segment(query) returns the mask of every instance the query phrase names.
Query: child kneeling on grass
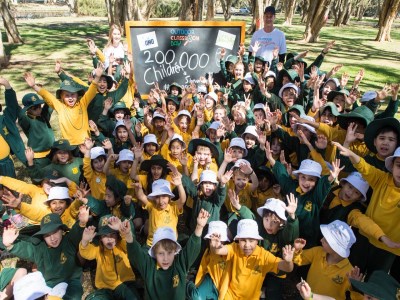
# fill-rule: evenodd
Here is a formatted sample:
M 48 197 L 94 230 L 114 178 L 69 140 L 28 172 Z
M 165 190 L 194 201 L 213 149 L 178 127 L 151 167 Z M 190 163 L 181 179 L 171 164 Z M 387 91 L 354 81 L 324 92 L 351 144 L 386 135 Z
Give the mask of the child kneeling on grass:
M 186 277 L 190 267 L 200 254 L 201 244 L 201 237 L 203 229 L 207 222 L 209 216 L 208 212 L 202 209 L 198 215 L 196 228 L 183 249 L 177 242 L 176 235 L 173 228 L 167 227 L 161 227 L 156 230 L 153 240 L 153 246 L 147 251 L 134 239 L 129 221 L 122 222 L 120 229 L 120 233 L 127 243 L 128 257 L 133 267 L 138 270 L 144 280 L 145 286 L 145 299 L 185 299 L 186 289 Z

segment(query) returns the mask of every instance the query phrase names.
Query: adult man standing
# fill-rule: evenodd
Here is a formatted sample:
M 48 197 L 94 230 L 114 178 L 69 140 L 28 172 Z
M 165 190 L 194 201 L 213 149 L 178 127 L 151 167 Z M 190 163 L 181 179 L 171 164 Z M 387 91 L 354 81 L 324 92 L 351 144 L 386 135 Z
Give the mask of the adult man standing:
M 264 24 L 264 28 L 257 30 L 253 35 L 250 43 L 249 50 L 254 56 L 260 56 L 270 63 L 273 58 L 273 52 L 274 48 L 279 47 L 279 61 L 283 63 L 287 51 L 286 46 L 286 39 L 284 33 L 280 30 L 274 27 L 274 22 L 276 13 L 274 6 L 269 6 L 265 8 L 263 18 Z M 259 44 L 259 48 L 256 53 L 252 53 L 253 51 L 252 45 L 253 46 L 258 42 Z

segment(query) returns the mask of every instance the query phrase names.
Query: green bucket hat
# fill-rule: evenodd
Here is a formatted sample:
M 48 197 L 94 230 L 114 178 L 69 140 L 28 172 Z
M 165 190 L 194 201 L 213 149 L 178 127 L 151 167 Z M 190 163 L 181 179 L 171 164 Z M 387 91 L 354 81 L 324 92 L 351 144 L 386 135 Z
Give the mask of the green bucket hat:
M 303 105 L 296 104 L 292 106 L 283 114 L 283 123 L 286 127 L 290 127 L 289 119 L 290 115 L 290 112 L 296 110 L 294 111 L 298 111 L 300 116 L 306 116 Z
M 387 272 L 380 270 L 378 270 L 373 272 L 367 282 L 363 282 L 352 279 L 349 280 L 354 290 L 365 295 L 371 296 L 380 300 L 392 300 L 399 299 L 400 293 L 400 283 L 398 282 L 391 276 Z
M 374 114 L 368 107 L 364 106 L 359 106 L 349 113 L 345 114 L 340 114 L 338 117 L 338 123 L 341 128 L 347 130 L 347 128 L 349 124 L 349 120 L 354 119 L 359 119 L 364 123 L 365 129 L 374 119 Z
M 39 231 L 32 236 L 34 236 L 39 237 L 53 232 L 60 228 L 65 231 L 67 231 L 68 227 L 64 224 L 63 224 L 59 215 L 54 213 L 50 213 L 43 217 L 40 224 L 40 231 Z
M 171 94 L 171 89 L 172 87 L 176 87 L 178 89 L 178 93 L 179 95 L 182 94 L 182 86 L 175 82 L 173 82 L 170 86 L 168 92 L 169 90 L 169 94 Z
M 328 96 L 327 97 L 328 101 L 333 101 L 334 98 L 338 95 L 342 95 L 346 98 L 345 99 L 349 96 L 349 91 L 345 89 L 342 89 L 338 91 L 333 91 L 329 92 Z
M 336 106 L 333 102 L 327 102 L 324 106 L 320 108 L 320 114 L 322 114 L 326 109 L 330 108 L 332 114 L 337 117 L 337 116 L 341 115 L 340 114 Z
M 25 95 L 24 96 L 22 99 L 22 103 L 24 106 L 22 110 L 24 112 L 25 112 L 30 108 L 34 106 L 43 104 L 45 103 L 43 99 L 42 99 L 35 93 L 29 93 Z
M 165 159 L 160 155 L 153 155 L 149 160 L 145 160 L 142 162 L 140 166 L 140 170 L 148 172 L 150 172 L 151 168 L 151 166 L 156 165 L 161 166 L 163 169 L 168 170 L 167 167 L 168 161 Z
M 198 146 L 204 146 L 210 148 L 212 154 L 212 158 L 213 157 L 218 161 L 219 152 L 218 151 L 217 147 L 207 138 L 199 138 L 197 139 L 192 139 L 189 143 L 188 147 L 188 151 L 193 157 L 195 154 L 196 150 Z
M 262 62 L 263 63 L 264 63 L 267 61 L 263 58 L 265 57 L 260 56 L 256 56 L 255 59 L 255 61 L 258 60 Z
M 124 102 L 118 102 L 116 103 L 115 103 L 111 109 L 111 111 L 114 115 L 116 110 L 123 110 L 125 114 L 125 115 L 129 115 L 130 117 L 131 113 L 130 110 L 126 106 Z
M 299 76 L 297 72 L 296 71 L 292 69 L 286 70 L 287 69 L 283 69 L 279 72 L 278 77 L 278 81 L 281 82 L 282 82 L 284 76 L 287 76 L 290 80 L 290 82 L 294 82 L 297 77 Z
M 61 84 L 59 89 L 56 92 L 56 97 L 59 99 L 61 99 L 61 92 L 64 91 L 70 92 L 73 93 L 78 93 L 79 96 L 83 96 L 85 92 L 83 86 L 79 85 L 73 81 L 69 80 L 64 80 Z
M 392 128 L 397 134 L 398 140 L 398 144 L 399 146 L 400 134 L 400 122 L 395 118 L 383 118 L 381 119 L 376 119 L 371 122 L 366 128 L 364 136 L 364 141 L 369 150 L 374 153 L 377 153 L 377 149 L 374 145 L 374 140 L 376 136 L 377 130 L 378 132 L 381 128 L 388 127 Z
M 114 176 L 112 175 L 108 175 L 106 181 L 106 187 L 110 189 L 114 194 L 115 197 L 117 198 L 118 197 L 122 202 L 122 200 L 127 193 L 127 187 L 124 182 L 121 181 Z
M 52 146 L 50 153 L 46 156 L 51 159 L 56 151 L 58 150 L 69 151 L 73 151 L 76 147 L 71 145 L 67 139 L 62 139 L 55 141 Z
M 225 64 L 226 65 L 227 63 L 231 63 L 235 64 L 239 61 L 238 60 L 237 56 L 232 56 L 234 55 L 230 56 L 229 56 L 226 61 Z
M 108 226 L 108 219 L 113 216 L 111 215 L 104 215 L 106 216 L 102 216 L 99 221 L 96 236 L 100 236 L 105 235 L 112 233 L 118 233 L 118 231 L 114 230 Z
M 169 102 L 167 101 L 172 101 L 175 105 L 179 107 L 180 103 L 180 101 L 178 97 L 179 96 L 168 95 L 168 96 L 165 100 L 167 104 Z

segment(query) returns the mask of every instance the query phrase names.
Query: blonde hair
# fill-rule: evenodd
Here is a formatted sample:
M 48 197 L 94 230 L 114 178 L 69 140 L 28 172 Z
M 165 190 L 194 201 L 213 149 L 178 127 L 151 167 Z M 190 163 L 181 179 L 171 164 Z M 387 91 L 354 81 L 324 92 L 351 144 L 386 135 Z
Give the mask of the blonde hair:
M 120 32 L 122 36 L 123 32 L 122 27 L 118 24 L 112 24 L 110 27 L 108 38 L 107 45 L 106 43 L 105 49 L 111 46 L 112 44 L 113 39 L 112 35 L 114 30 L 116 29 L 120 31 Z
M 154 245 L 152 252 L 153 251 L 154 255 L 156 251 L 161 247 L 168 252 L 173 252 L 175 253 L 177 249 L 177 244 L 173 241 L 168 239 L 164 239 L 159 241 Z

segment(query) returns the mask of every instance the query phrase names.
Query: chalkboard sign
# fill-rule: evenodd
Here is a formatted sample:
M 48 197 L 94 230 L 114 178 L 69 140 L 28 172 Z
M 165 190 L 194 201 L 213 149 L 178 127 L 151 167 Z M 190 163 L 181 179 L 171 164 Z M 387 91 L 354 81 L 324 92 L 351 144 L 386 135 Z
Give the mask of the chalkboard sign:
M 139 92 L 144 95 L 148 93 L 150 89 L 154 87 L 154 83 L 158 82 L 161 89 L 167 90 L 172 82 L 176 82 L 186 87 L 193 81 L 198 82 L 199 77 L 211 72 L 216 73 L 220 71 L 219 56 L 221 49 L 225 48 L 227 52 L 225 59 L 232 55 L 236 57 L 240 42 L 244 43 L 245 33 L 245 22 L 230 22 L 198 21 L 194 22 L 182 21 L 129 21 L 125 24 L 129 48 L 133 56 L 134 74 Z

